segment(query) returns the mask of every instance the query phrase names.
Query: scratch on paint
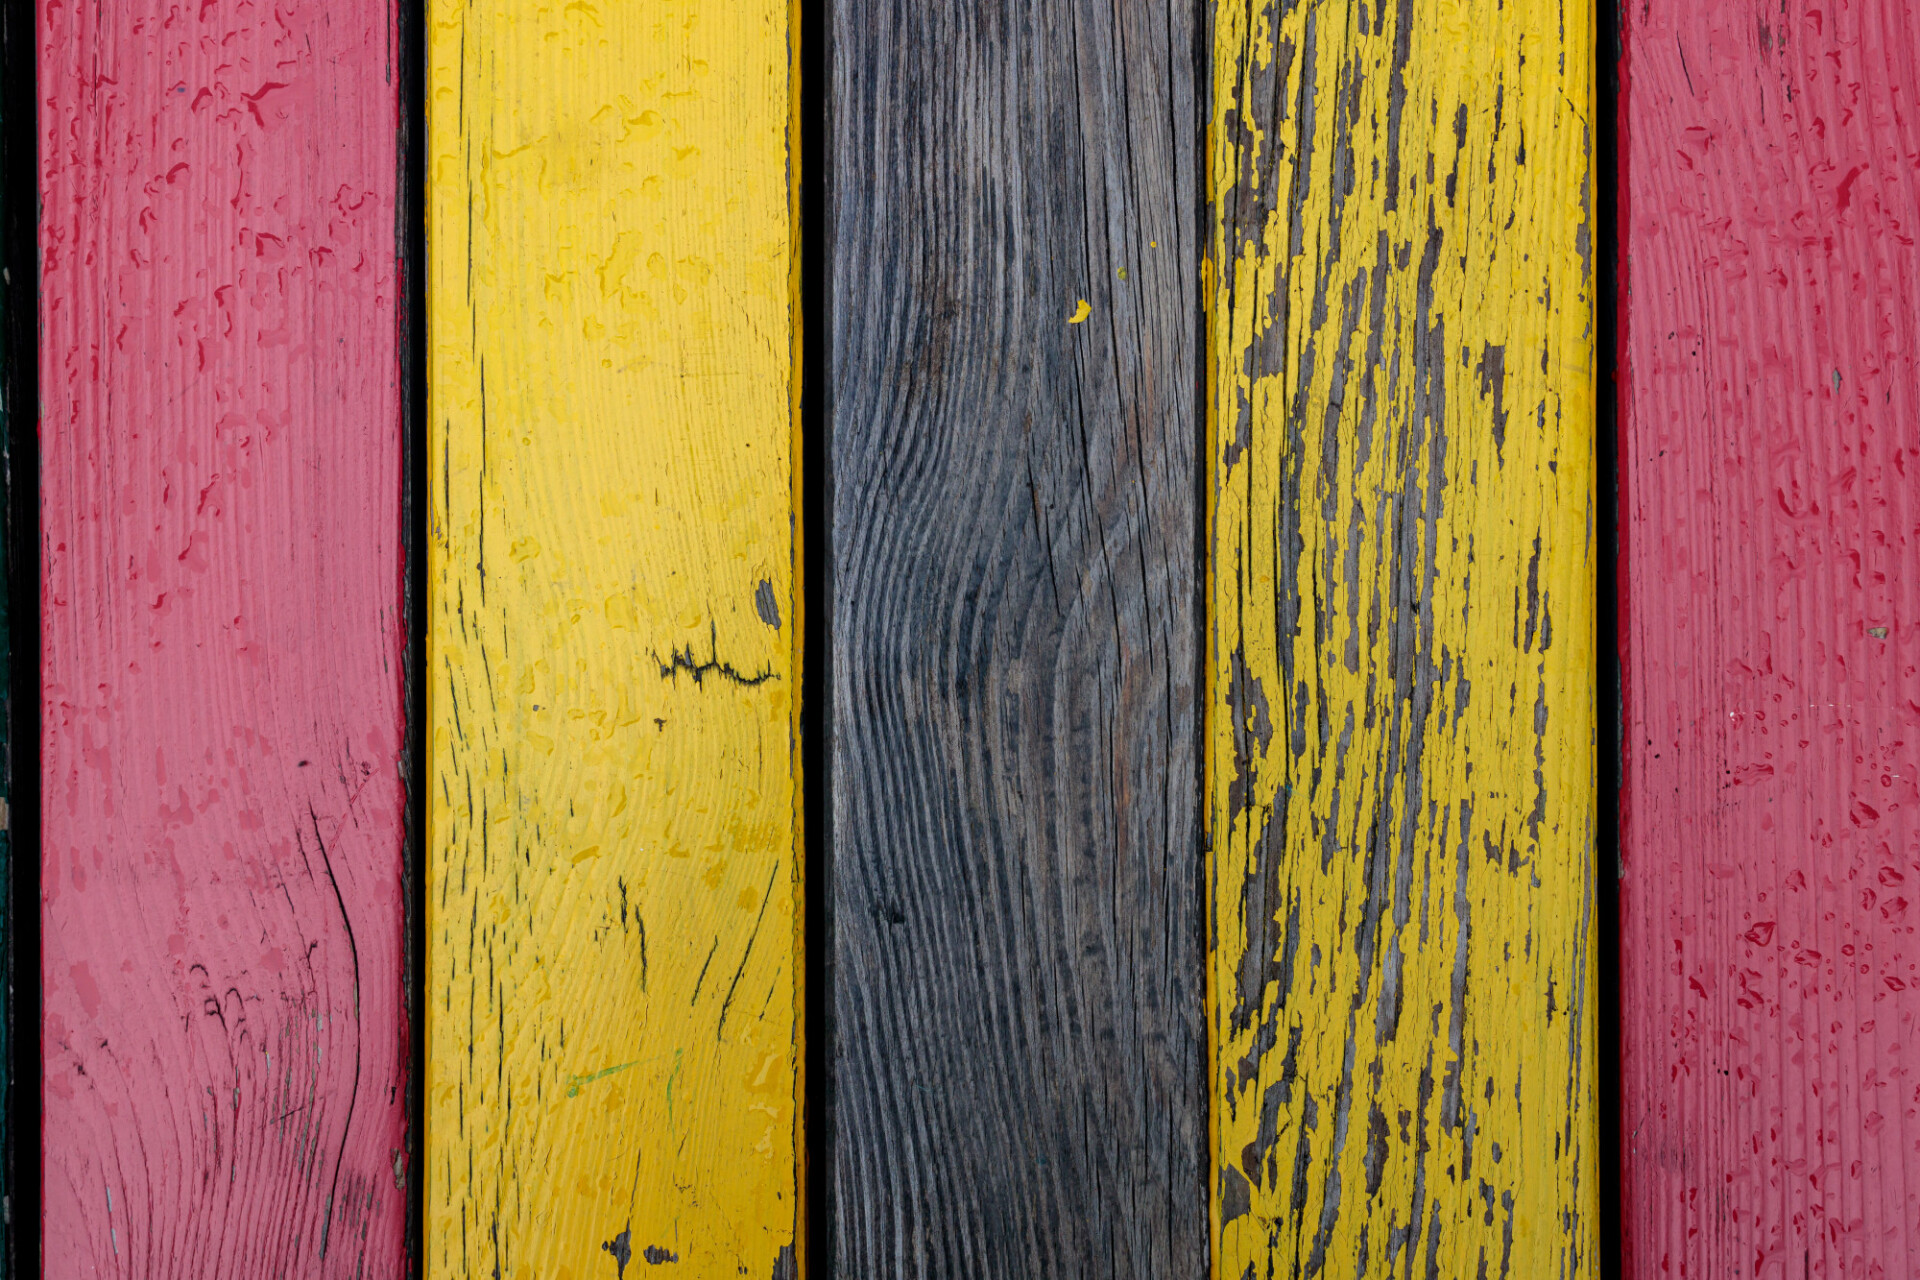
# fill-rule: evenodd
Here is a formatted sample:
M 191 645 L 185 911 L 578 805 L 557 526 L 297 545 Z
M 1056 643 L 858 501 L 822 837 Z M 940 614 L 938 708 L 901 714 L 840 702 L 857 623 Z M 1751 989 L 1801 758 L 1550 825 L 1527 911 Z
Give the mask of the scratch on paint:
M 717 675 L 734 684 L 746 687 L 756 686 L 774 678 L 774 673 L 770 668 L 749 674 L 718 658 L 717 633 L 710 628 L 710 657 L 704 660 L 697 660 L 691 646 L 670 648 L 668 660 L 662 660 L 656 651 L 651 655 L 663 680 L 675 679 L 680 671 L 688 672 L 697 687 L 702 684 L 708 675 Z

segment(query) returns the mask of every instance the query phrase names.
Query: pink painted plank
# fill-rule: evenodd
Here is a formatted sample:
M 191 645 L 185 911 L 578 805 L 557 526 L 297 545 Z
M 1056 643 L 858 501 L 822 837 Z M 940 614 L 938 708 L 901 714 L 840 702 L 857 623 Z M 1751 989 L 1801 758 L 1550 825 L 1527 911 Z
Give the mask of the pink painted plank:
M 61 1277 L 389 1277 L 404 1273 L 407 1028 L 404 1018 L 402 438 L 396 314 L 397 72 L 394 13 L 386 0 L 45 0 L 39 22 L 42 299 L 44 1273 Z
M 1629 273 L 1621 303 L 1627 371 L 1622 393 L 1624 736 L 1627 776 L 1622 903 L 1624 1259 L 1629 1277 L 1906 1279 L 1920 1274 L 1920 677 L 1920 10 L 1906 0 L 1636 0 L 1623 6 L 1627 41 L 1621 224 Z

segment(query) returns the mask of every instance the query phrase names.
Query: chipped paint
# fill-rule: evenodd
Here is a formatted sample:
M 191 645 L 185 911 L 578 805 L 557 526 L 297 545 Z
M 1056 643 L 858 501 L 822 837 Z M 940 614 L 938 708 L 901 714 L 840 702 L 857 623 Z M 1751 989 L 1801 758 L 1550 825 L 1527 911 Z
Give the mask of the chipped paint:
M 1596 1263 L 1592 882 L 1594 819 L 1591 266 L 1588 249 L 1592 14 L 1588 3 L 1275 0 L 1215 7 L 1208 275 L 1211 503 L 1209 821 L 1211 850 L 1215 1274 L 1592 1276 Z
M 769 1274 L 797 1238 L 799 822 L 793 719 L 798 678 L 794 255 L 790 157 L 793 17 L 786 0 L 543 5 L 433 0 L 428 4 L 429 538 L 428 1046 L 425 1252 L 428 1277 L 600 1277 L 667 1262 L 685 1278 Z

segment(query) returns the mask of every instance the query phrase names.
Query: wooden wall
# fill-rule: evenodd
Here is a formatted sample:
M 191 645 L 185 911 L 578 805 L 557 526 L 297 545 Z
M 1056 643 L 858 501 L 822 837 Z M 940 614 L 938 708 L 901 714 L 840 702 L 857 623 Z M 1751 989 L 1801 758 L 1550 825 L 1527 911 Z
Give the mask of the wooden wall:
M 1920 24 L 1898 0 L 998 0 L 193 0 L 7 0 L 1 380 L 9 493 L 0 641 L 16 696 L 0 722 L 0 882 L 25 892 L 1 922 L 0 1274 L 76 1277 L 1072 1277 L 1879 1277 L 1920 1272 L 1920 1090 L 1906 1065 L 1920 1013 L 1911 602 L 1916 61 Z

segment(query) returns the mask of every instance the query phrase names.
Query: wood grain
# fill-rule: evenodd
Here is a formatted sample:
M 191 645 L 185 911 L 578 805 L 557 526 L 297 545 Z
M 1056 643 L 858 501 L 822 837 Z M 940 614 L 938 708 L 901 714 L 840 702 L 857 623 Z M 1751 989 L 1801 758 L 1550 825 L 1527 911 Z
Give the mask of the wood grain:
M 1201 1275 L 1205 1263 L 1202 909 L 1197 814 L 1197 137 L 1192 10 L 1156 0 L 1024 0 L 982 8 L 925 1 L 838 0 L 833 11 L 833 803 L 836 1275 L 882 1277 L 1157 1277 Z
M 681 1277 L 793 1277 L 797 1268 L 801 901 L 795 712 L 798 675 L 795 239 L 790 177 L 793 17 L 786 2 L 528 5 L 507 0 L 432 0 L 428 8 L 429 474 L 429 702 L 426 1262 L 429 1276 L 586 1280 L 658 1265 Z
M 1620 303 L 1626 364 L 1621 437 L 1626 803 L 1621 830 L 1624 1275 L 1815 1278 L 1920 1275 L 1920 757 L 1920 577 L 1912 570 L 1920 542 L 1920 323 L 1914 168 L 1920 161 L 1920 10 L 1898 0 L 1826 4 L 1645 1 L 1627 7 L 1620 223 L 1628 269 Z
M 349 1277 L 403 1274 L 408 1037 L 403 990 L 401 430 L 397 319 L 394 10 L 381 0 L 118 2 L 40 6 L 39 55 L 42 611 L 43 1269 L 58 1277 Z
M 1212 851 L 1213 1203 L 1217 1276 L 1591 1276 L 1597 1265 L 1594 973 L 1594 413 L 1590 191 L 1592 12 L 1583 0 L 1405 0 L 1389 4 L 1224 0 L 1213 7 L 1209 281 L 1209 594 L 1207 819 Z

